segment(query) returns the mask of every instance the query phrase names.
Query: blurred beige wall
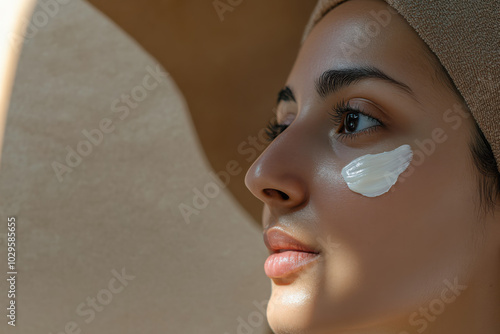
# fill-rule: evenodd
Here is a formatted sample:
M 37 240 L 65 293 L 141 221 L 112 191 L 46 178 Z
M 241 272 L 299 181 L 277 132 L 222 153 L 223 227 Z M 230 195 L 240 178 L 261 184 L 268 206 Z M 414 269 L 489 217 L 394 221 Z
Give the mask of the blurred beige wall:
M 19 41 L 18 36 L 23 36 L 26 26 L 26 22 L 18 18 L 29 16 L 35 4 L 35 0 L 20 0 L 13 2 L 4 2 L 0 3 L 0 11 L 2 15 L 0 22 L 0 49 L 3 52 L 0 52 L 0 148 L 2 147 L 5 125 L 5 121 L 16 69 L 20 52 Z M 0 162 L 1 160 L 1 148 L 0 150 Z
M 222 0 L 215 3 L 238 4 L 218 13 L 212 0 L 88 0 L 133 37 L 171 73 L 186 99 L 202 144 L 214 171 L 224 171 L 229 160 L 237 160 L 244 171 L 230 179 L 229 189 L 258 222 L 260 222 L 262 204 L 251 195 L 244 185 L 244 175 L 253 160 L 249 136 L 256 136 L 271 118 L 277 92 L 284 83 L 295 59 L 304 27 L 316 1 L 292 0 Z M 243 154 L 238 152 L 239 145 L 248 152 Z
M 15 300 L 15 309 L 4 308 L 0 333 L 44 334 L 77 333 L 115 334 L 192 333 L 246 333 L 262 334 L 266 332 L 265 305 L 269 297 L 269 282 L 262 267 L 268 251 L 263 244 L 261 230 L 226 190 L 217 187 L 194 130 L 185 100 L 171 76 L 158 65 L 157 61 L 112 22 L 83 0 L 39 0 L 32 15 L 26 13 L 25 19 L 33 23 L 26 35 L 21 34 L 22 49 L 13 87 L 7 116 L 0 172 L 0 215 L 4 227 L 0 229 L 0 266 L 6 271 L 0 285 L 5 307 Z M 125 92 L 132 98 L 137 107 L 126 109 L 123 101 Z M 7 249 L 8 233 L 15 233 L 15 251 Z M 196 207 L 197 212 L 187 216 L 180 206 Z M 16 311 L 16 328 L 8 324 L 6 315 L 13 317 Z M 195 192 L 209 189 L 203 199 Z M 6 228 L 15 219 L 15 232 Z M 10 290 L 15 291 L 15 296 L 7 297 Z M 7 277 L 7 270 L 18 272 Z M 113 107 L 119 101 L 120 110 Z

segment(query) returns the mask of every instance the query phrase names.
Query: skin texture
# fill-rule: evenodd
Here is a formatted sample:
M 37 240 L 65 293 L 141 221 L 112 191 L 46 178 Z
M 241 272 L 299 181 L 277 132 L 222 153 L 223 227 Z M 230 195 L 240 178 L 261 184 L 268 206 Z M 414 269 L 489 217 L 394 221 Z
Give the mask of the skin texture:
M 500 212 L 480 216 L 478 212 L 478 173 L 474 167 L 468 147 L 474 120 L 460 108 L 461 100 L 438 78 L 426 52 L 426 46 L 402 17 L 392 11 L 390 23 L 371 36 L 368 43 L 353 53 L 343 52 L 342 45 L 358 46 L 361 33 L 375 20 L 369 11 L 389 10 L 384 2 L 376 0 L 350 0 L 333 9 L 316 26 L 303 44 L 286 84 L 292 91 L 296 101 L 281 101 L 277 108 L 277 122 L 288 126 L 267 148 L 248 170 L 245 182 L 250 191 L 264 203 L 263 218 L 264 233 L 276 229 L 284 231 L 302 243 L 320 252 L 319 258 L 294 275 L 272 280 L 272 293 L 267 312 L 269 323 L 275 333 L 497 333 L 500 328 L 498 317 L 500 313 Z M 415 158 L 388 193 L 371 199 L 350 191 L 340 174 L 343 167 L 359 156 L 392 150 L 407 143 L 419 158 Z M 414 96 L 380 79 L 363 79 L 322 98 L 316 90 L 316 82 L 325 70 L 373 66 L 410 88 Z M 329 112 L 342 98 L 383 123 L 370 131 L 361 128 L 355 137 L 337 137 L 345 128 L 332 122 Z

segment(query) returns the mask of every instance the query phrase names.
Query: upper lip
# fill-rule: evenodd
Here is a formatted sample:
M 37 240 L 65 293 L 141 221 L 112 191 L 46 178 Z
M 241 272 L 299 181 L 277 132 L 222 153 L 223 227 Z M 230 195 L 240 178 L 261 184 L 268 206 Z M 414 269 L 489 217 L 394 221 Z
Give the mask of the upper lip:
M 279 229 L 273 228 L 265 231 L 264 234 L 264 242 L 266 246 L 269 250 L 271 254 L 286 251 L 288 250 L 293 251 L 299 251 L 318 254 L 319 252 L 312 247 L 305 244 L 299 241 L 287 233 Z

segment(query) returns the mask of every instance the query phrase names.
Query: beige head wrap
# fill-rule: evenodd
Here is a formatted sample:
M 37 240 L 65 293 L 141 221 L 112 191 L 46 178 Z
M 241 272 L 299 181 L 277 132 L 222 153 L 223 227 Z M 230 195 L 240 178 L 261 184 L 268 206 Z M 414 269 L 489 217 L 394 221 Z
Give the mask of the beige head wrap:
M 462 0 L 441 0 L 437 1 L 423 0 L 384 0 L 404 18 L 436 55 L 454 82 L 459 91 L 465 100 L 475 119 L 492 148 L 498 166 L 500 171 L 500 52 L 500 1 L 494 0 L 482 0 L 478 1 Z M 330 9 L 347 0 L 320 0 L 317 5 L 307 26 L 304 37 L 306 37 L 314 26 Z

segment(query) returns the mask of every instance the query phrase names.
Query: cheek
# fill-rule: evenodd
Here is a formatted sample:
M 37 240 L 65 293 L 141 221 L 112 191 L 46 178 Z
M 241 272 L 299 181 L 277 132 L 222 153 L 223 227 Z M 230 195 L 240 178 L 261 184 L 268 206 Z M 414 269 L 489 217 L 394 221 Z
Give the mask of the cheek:
M 380 302 L 393 311 L 397 308 L 411 312 L 415 310 L 415 305 L 432 298 L 436 291 L 441 291 L 444 280 L 452 280 L 457 277 L 464 282 L 473 249 L 475 216 L 472 200 L 475 191 L 474 180 L 464 143 L 450 136 L 449 141 L 436 146 L 433 154 L 424 154 L 418 164 L 412 165 L 402 174 L 395 185 L 386 194 L 371 198 L 355 193 L 348 188 L 340 173 L 343 166 L 335 166 L 335 170 L 319 173 L 311 192 L 318 195 L 311 198 L 310 204 L 317 215 L 318 232 L 327 244 L 336 246 L 325 252 L 326 277 L 322 288 L 326 299 L 344 305 L 344 310 L 352 301 L 353 309 L 361 304 L 367 313 L 380 309 Z M 417 156 L 421 150 L 412 144 L 412 149 Z

